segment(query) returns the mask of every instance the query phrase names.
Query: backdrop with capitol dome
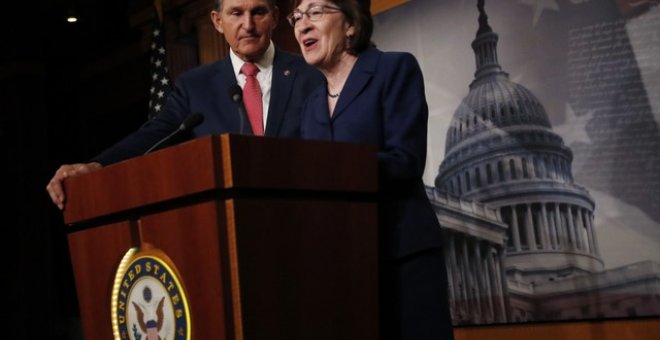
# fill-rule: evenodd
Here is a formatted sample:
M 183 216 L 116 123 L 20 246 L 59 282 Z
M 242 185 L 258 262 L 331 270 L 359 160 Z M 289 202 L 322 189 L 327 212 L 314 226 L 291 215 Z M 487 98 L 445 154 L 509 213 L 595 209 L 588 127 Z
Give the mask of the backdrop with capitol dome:
M 416 56 L 424 72 L 429 110 L 429 141 L 425 182 L 444 232 L 452 316 L 456 325 L 623 318 L 660 315 L 660 133 L 657 126 L 660 119 L 660 6 L 654 1 L 487 0 L 455 1 L 412 0 L 375 15 L 374 41 L 381 50 L 408 51 Z

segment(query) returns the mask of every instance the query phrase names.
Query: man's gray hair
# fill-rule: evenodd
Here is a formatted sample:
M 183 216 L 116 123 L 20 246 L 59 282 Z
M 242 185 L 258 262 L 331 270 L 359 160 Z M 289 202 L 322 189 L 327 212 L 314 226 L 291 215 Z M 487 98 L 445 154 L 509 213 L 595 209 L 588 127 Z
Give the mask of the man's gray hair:
M 224 1 L 222 0 L 214 0 L 216 10 L 221 10 Z M 267 0 L 267 2 L 271 10 L 273 10 L 276 6 L 276 0 Z

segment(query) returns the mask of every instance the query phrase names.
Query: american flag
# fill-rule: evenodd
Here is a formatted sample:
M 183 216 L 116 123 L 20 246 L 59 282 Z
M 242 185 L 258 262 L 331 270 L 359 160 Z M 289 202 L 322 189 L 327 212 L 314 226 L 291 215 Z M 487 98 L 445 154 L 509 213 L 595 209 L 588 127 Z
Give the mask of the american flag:
M 150 70 L 151 80 L 148 118 L 152 119 L 158 115 L 163 109 L 167 98 L 171 90 L 171 86 L 169 76 L 167 65 L 167 59 L 165 47 L 165 41 L 161 23 L 158 16 L 155 17 L 152 33 L 152 40 L 150 48 Z

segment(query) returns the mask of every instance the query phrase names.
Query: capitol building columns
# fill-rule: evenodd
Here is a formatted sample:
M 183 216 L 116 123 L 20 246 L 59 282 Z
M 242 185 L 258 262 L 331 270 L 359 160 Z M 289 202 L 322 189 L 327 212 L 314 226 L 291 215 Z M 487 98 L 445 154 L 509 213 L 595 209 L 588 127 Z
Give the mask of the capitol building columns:
M 557 202 L 542 201 L 538 203 L 523 203 L 499 207 L 500 214 L 505 215 L 504 220 L 509 224 L 510 228 L 507 233 L 512 243 L 509 243 L 508 252 L 515 253 L 541 250 L 548 251 L 569 251 L 588 254 L 598 257 L 600 256 L 597 250 L 597 242 L 593 228 L 593 214 L 590 210 L 580 206 Z
M 506 225 L 502 222 L 497 210 L 480 203 L 461 199 L 448 193 L 441 193 L 433 188 L 428 188 L 427 193 L 441 225 L 444 238 L 443 246 L 448 276 L 448 291 L 452 316 L 456 323 L 462 324 L 506 322 L 508 309 L 506 279 L 503 274 L 504 266 L 504 251 L 506 239 Z

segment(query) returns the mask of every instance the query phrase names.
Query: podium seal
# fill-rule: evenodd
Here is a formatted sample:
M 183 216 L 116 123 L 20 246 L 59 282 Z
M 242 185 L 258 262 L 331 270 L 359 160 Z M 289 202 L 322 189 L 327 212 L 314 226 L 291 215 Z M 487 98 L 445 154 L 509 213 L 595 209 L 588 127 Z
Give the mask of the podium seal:
M 186 295 L 175 266 L 166 254 L 157 249 L 146 246 L 142 248 L 132 248 L 127 251 L 117 269 L 112 292 L 111 303 L 111 310 L 114 339 L 149 340 L 191 340 L 190 315 Z

